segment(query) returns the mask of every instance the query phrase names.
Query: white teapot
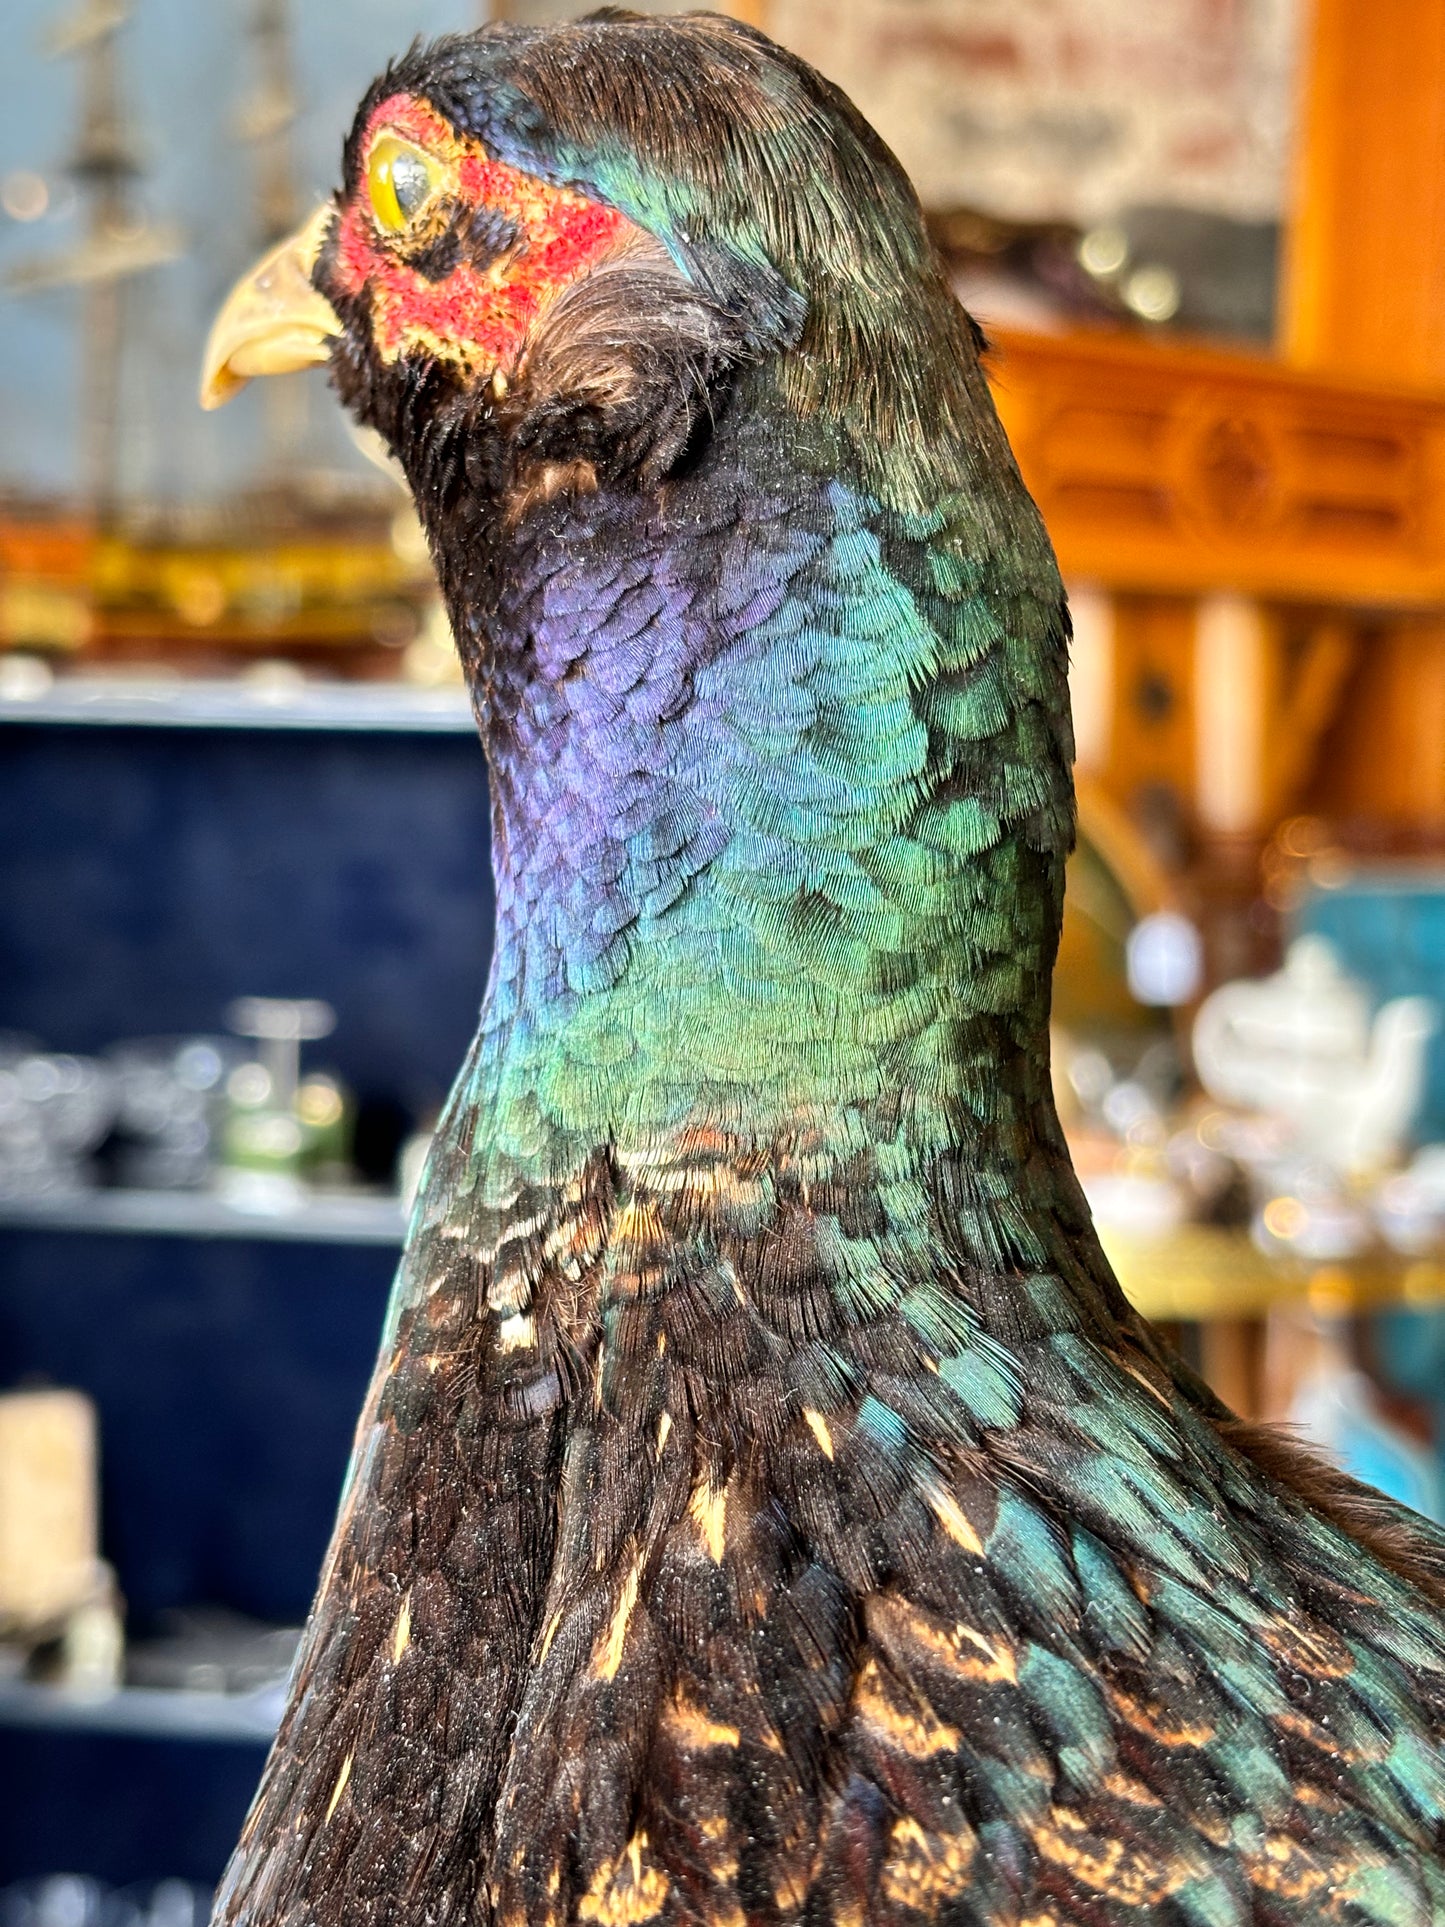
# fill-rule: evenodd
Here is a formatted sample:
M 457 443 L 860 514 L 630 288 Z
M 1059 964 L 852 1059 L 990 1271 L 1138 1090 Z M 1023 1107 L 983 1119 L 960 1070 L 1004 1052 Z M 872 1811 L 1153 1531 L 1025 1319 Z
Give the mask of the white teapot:
M 1194 1061 L 1205 1090 L 1220 1103 L 1272 1113 L 1290 1126 L 1296 1149 L 1325 1161 L 1342 1174 L 1363 1173 L 1390 1164 L 1402 1149 L 1422 1096 L 1426 1047 L 1436 1025 L 1436 1006 L 1425 996 L 1402 997 L 1384 1004 L 1372 1019 L 1367 991 L 1343 971 L 1333 946 L 1323 938 L 1306 935 L 1290 945 L 1282 970 L 1270 978 L 1225 984 L 1202 1003 L 1193 1030 Z

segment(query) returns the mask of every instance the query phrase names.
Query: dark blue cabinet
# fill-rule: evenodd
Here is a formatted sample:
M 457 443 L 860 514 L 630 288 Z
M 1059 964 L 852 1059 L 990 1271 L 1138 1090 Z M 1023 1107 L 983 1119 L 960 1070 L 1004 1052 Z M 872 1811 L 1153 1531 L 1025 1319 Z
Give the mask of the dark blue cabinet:
M 91 682 L 0 710 L 0 1029 L 32 1034 L 50 1049 L 93 1052 L 123 1037 L 220 1029 L 226 1003 L 239 994 L 323 997 L 337 1009 L 337 1029 L 308 1059 L 335 1069 L 363 1100 L 418 1118 L 440 1104 L 473 1031 L 491 945 L 488 803 L 482 754 L 461 698 L 336 688 L 277 705 L 217 687 L 150 691 Z M 152 1633 L 170 1607 L 209 1605 L 296 1624 L 308 1606 L 376 1345 L 397 1248 L 385 1233 L 254 1237 L 235 1225 L 181 1231 L 88 1222 L 84 1198 L 45 1225 L 0 1202 L 0 1387 L 35 1380 L 78 1386 L 95 1398 L 101 1419 L 104 1552 L 117 1568 L 133 1635 Z M 265 1734 L 228 1719 L 167 1722 L 113 1707 L 48 1723 L 32 1704 L 0 1715 L 0 1882 L 65 1869 L 120 1883 L 176 1875 L 205 1882 L 216 1878 L 258 1774 Z

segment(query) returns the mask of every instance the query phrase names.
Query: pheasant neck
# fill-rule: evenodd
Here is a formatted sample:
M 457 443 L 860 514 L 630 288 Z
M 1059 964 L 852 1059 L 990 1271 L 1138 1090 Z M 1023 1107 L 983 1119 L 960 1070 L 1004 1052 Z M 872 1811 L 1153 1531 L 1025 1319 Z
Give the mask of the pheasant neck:
M 913 1170 L 959 1154 L 998 1191 L 1020 1186 L 1058 1151 L 1047 1070 L 1048 993 L 1071 808 L 1061 728 L 1029 693 L 1057 674 L 1059 612 L 1019 594 L 1006 557 L 974 552 L 980 505 L 962 497 L 925 516 L 891 509 L 861 485 L 809 464 L 805 440 L 754 416 L 720 427 L 700 468 L 651 495 L 598 492 L 541 506 L 517 528 L 486 611 L 453 594 L 493 782 L 497 944 L 476 1053 L 458 1099 L 475 1107 L 477 1155 L 499 1184 L 574 1170 L 598 1144 L 659 1149 L 703 1128 L 764 1146 L 812 1132 L 832 1147 L 887 1140 Z

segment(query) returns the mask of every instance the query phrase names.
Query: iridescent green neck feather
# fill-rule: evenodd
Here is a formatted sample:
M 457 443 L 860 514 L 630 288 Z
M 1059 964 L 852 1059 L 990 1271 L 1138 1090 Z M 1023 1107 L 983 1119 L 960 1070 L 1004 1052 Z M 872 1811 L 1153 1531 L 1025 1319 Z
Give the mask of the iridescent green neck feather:
M 757 377 L 718 425 L 697 465 L 650 496 L 606 491 L 543 508 L 515 534 L 501 596 L 487 615 L 489 670 L 478 692 L 495 793 L 499 941 L 468 1101 L 480 1109 L 476 1150 L 506 1186 L 522 1170 L 554 1177 L 601 1142 L 636 1149 L 703 1121 L 768 1143 L 786 1131 L 896 1133 L 918 1159 L 949 1146 L 982 1170 L 1022 1169 L 1047 1121 L 1047 995 L 1071 825 L 1063 606 L 1057 576 L 1011 466 L 996 446 L 987 476 L 960 458 L 950 490 L 928 511 L 890 501 L 883 476 L 864 477 L 845 437 L 797 414 L 769 382 Z

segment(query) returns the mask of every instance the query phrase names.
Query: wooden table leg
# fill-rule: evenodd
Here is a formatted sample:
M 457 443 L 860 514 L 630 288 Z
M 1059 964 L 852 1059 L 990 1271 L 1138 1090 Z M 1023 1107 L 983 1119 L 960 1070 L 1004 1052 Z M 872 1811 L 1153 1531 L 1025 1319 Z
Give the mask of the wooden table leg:
M 1254 1420 L 1260 1416 L 1264 1323 L 1259 1317 L 1214 1319 L 1203 1323 L 1200 1333 L 1202 1374 L 1214 1392 L 1242 1418 Z

